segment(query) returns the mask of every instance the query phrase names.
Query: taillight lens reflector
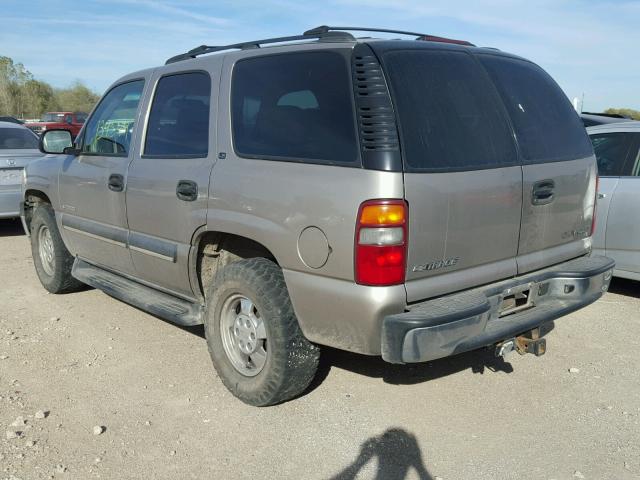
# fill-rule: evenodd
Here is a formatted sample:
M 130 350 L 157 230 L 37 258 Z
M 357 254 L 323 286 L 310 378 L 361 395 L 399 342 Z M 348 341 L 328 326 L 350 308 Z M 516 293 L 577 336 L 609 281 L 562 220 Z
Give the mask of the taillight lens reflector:
M 363 285 L 384 286 L 400 284 L 404 282 L 406 268 L 407 246 L 407 204 L 402 200 L 373 200 L 362 203 L 358 213 L 358 222 L 356 227 L 355 250 L 355 274 L 356 282 Z

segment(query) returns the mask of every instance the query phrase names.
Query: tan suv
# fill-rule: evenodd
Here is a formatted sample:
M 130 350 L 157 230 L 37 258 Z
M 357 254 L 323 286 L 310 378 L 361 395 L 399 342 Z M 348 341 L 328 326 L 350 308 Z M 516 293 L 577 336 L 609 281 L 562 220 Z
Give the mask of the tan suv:
M 541 68 L 523 58 L 463 42 L 407 32 L 381 31 L 415 36 L 410 40 L 357 39 L 342 28 L 320 27 L 300 35 L 214 47 L 203 46 L 169 60 L 166 65 L 133 73 L 116 81 L 91 114 L 73 146 L 67 132 L 47 131 L 41 139 L 43 151 L 59 155 L 28 165 L 24 188 L 23 220 L 31 238 L 35 267 L 44 287 L 55 293 L 72 291 L 84 283 L 183 326 L 204 323 L 210 353 L 220 378 L 239 399 L 254 405 L 270 405 L 300 395 L 315 376 L 322 344 L 378 357 L 394 363 L 423 362 L 494 344 L 499 352 L 545 353 L 544 335 L 553 320 L 597 300 L 608 287 L 614 262 L 604 257 L 590 256 L 596 193 L 596 161 L 584 128 L 563 92 Z

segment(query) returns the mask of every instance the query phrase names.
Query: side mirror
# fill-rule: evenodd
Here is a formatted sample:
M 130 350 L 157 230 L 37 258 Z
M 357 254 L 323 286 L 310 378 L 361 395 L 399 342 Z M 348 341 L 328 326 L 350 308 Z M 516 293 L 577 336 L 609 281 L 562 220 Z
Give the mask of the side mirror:
M 73 148 L 73 143 L 71 134 L 68 130 L 53 129 L 51 130 L 47 130 L 40 136 L 39 148 L 41 152 L 49 154 L 57 154 L 68 153 L 64 151 L 69 148 Z

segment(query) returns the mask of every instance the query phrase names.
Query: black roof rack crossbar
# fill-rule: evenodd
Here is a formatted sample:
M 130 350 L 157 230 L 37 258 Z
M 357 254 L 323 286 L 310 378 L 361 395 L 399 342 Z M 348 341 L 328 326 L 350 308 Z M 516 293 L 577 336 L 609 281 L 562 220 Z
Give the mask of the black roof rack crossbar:
M 304 35 L 315 35 L 320 34 L 327 33 L 331 31 L 358 31 L 373 32 L 390 33 L 404 35 L 414 36 L 418 37 L 427 36 L 426 34 L 406 31 L 387 29 L 376 28 L 356 27 L 345 27 L 329 26 L 323 25 L 306 31 Z
M 377 32 L 413 36 L 417 37 L 416 40 L 430 41 L 435 42 L 456 44 L 466 46 L 476 46 L 468 41 L 452 39 L 428 34 L 407 31 L 388 29 L 360 27 L 345 27 L 329 26 L 323 25 L 306 31 L 305 34 L 313 35 L 322 33 L 327 34 L 331 32 L 346 31 L 354 31 Z
M 202 45 L 182 54 L 177 55 L 168 59 L 165 64 L 169 64 L 188 59 L 196 58 L 198 56 L 225 50 L 236 49 L 245 49 L 260 48 L 261 45 L 267 44 L 280 43 L 303 40 L 308 40 L 312 38 L 340 41 L 342 40 L 349 41 L 356 40 L 353 36 L 345 32 L 332 32 L 326 31 L 324 32 L 314 32 L 312 33 L 306 32 L 302 35 L 298 35 L 282 37 L 278 37 L 239 43 L 221 46 L 212 46 Z

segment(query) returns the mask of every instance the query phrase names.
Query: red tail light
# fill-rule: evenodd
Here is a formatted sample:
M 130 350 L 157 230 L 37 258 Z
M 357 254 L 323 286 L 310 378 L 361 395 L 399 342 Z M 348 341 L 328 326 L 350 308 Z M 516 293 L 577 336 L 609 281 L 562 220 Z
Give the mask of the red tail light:
M 407 232 L 408 210 L 406 202 L 402 200 L 371 200 L 363 203 L 360 207 L 358 212 L 355 241 L 355 278 L 357 283 L 365 285 L 384 286 L 400 284 L 404 282 L 406 268 L 407 246 Z
M 597 175 L 596 178 L 596 183 L 595 194 L 592 218 L 590 237 L 591 235 L 592 237 L 595 232 L 596 224 L 597 202 L 599 186 L 599 175 Z

